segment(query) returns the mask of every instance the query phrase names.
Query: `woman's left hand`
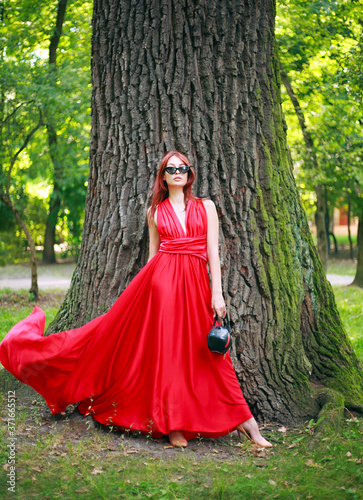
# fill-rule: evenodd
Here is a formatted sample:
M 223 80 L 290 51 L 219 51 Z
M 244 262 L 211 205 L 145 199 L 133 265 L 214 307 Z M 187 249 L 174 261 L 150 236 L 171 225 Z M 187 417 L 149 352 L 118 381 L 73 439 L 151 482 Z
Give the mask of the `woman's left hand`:
M 213 310 L 215 315 L 217 314 L 219 318 L 224 318 L 226 315 L 226 307 L 224 299 L 222 294 L 221 292 L 219 293 L 212 293 L 212 299 L 211 306 Z

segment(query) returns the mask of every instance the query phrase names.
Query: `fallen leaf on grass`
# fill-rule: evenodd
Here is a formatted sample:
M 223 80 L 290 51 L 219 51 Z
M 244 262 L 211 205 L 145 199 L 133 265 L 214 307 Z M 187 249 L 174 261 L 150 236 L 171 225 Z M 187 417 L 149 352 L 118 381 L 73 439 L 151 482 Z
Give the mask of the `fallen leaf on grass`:
M 310 459 L 306 461 L 305 464 L 306 465 L 309 467 L 320 468 L 324 468 L 323 466 L 314 462 L 314 461 Z
M 268 482 L 272 485 L 275 486 L 278 484 L 276 482 L 271 479 L 270 478 Z
M 347 457 L 351 457 L 352 455 L 350 451 L 349 450 L 346 454 Z
M 99 474 L 104 472 L 100 469 L 95 468 L 91 473 L 93 475 Z
M 289 444 L 288 449 L 290 449 L 294 448 L 298 445 L 295 443 L 294 443 L 290 445 Z
M 169 445 L 165 446 L 164 445 L 164 449 L 168 449 L 175 448 L 173 446 Z
M 285 426 L 283 426 L 277 429 L 279 431 L 277 432 L 286 433 L 287 431 L 287 430 Z
M 126 452 L 127 454 L 138 453 L 138 451 L 136 450 L 127 450 Z
M 89 491 L 87 487 L 86 489 L 85 487 L 79 490 L 76 490 L 75 493 L 79 493 L 80 494 L 85 493 Z
M 219 453 L 218 450 L 214 449 L 213 452 L 214 453 L 218 454 Z
M 32 467 L 31 470 L 33 470 L 37 472 L 41 472 L 41 469 L 40 469 L 36 467 Z
M 250 474 L 246 474 L 245 477 L 249 479 L 251 479 L 252 476 Z

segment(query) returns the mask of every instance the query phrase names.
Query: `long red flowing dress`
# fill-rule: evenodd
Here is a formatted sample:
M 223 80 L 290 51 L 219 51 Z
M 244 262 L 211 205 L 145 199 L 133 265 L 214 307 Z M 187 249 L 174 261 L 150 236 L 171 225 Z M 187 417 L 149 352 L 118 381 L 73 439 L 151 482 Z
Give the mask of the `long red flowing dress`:
M 202 200 L 188 200 L 186 211 L 186 234 L 170 202 L 167 198 L 158 206 L 157 225 L 161 242 L 159 251 L 140 271 L 121 294 L 109 311 L 81 327 L 44 337 L 45 314 L 37 305 L 31 314 L 12 328 L 0 345 L 0 360 L 4 367 L 21 381 L 31 386 L 44 397 L 53 414 L 63 411 L 68 404 L 80 402 L 78 409 L 85 415 L 90 414 L 100 423 L 125 429 L 137 430 L 154 437 L 160 437 L 174 430 L 182 430 L 187 440 L 199 436 L 216 437 L 228 434 L 240 423 L 253 417 L 241 392 L 229 354 L 222 356 L 208 350 L 206 337 L 213 324 L 213 311 L 211 307 L 211 291 L 207 268 L 207 213 Z

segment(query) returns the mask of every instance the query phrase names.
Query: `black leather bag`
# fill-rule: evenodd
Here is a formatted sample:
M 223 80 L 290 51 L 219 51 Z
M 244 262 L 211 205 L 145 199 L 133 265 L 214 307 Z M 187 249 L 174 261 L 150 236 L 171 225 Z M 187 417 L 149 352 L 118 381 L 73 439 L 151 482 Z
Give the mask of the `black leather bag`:
M 216 314 L 213 326 L 207 337 L 207 341 L 209 350 L 216 353 L 225 354 L 231 346 L 231 329 L 229 319 L 226 313 L 225 322 L 228 326 L 222 326 L 222 322 L 220 320 L 221 326 L 215 326 L 215 325 L 219 317 Z

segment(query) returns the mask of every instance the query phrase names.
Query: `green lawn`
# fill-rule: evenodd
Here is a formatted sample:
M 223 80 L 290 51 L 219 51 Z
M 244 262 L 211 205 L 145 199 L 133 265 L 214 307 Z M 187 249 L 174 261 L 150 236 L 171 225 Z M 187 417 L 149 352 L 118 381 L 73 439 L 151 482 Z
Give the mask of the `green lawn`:
M 332 258 L 328 260 L 328 265 L 327 274 L 333 274 L 344 275 L 355 276 L 356 272 L 356 261 L 352 261 L 351 259 L 336 259 Z
M 360 360 L 363 364 L 363 289 L 355 287 L 337 286 L 333 287 L 337 305 L 339 312 L 347 333 Z
M 239 443 L 235 437 L 228 442 L 196 440 L 190 442 L 186 450 L 169 449 L 167 441 L 155 443 L 151 438 L 141 450 L 138 446 L 139 438 L 126 438 L 122 435 L 98 429 L 71 436 L 66 425 L 58 428 L 58 422 L 53 422 L 51 431 L 22 446 L 17 452 L 17 467 L 16 498 L 63 499 L 144 499 L 149 498 L 158 500 L 169 499 L 270 499 L 274 498 L 295 499 L 325 499 L 330 500 L 362 498 L 363 477 L 361 440 L 363 431 L 363 419 L 347 418 L 342 429 L 314 444 L 314 436 L 303 428 L 281 432 L 282 428 L 270 432 L 268 437 L 274 441 L 275 447 L 271 450 L 260 450 L 249 443 Z M 20 423 L 18 435 L 20 445 L 26 434 L 30 438 L 36 430 Z M 8 451 L 4 439 L 0 459 L 5 464 Z M 5 492 L 6 485 L 4 473 L 0 485 Z

